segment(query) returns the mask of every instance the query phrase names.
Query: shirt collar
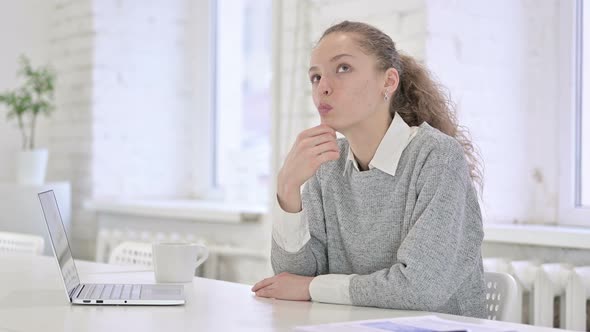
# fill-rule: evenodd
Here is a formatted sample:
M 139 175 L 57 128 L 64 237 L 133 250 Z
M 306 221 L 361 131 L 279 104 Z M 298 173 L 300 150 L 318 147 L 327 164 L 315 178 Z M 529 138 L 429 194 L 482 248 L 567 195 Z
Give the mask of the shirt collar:
M 369 163 L 369 169 L 376 168 L 393 176 L 395 176 L 397 167 L 402 153 L 413 137 L 414 137 L 418 127 L 410 127 L 396 112 L 392 121 L 387 131 L 379 145 L 372 160 Z M 345 166 L 344 175 L 348 169 L 349 165 L 351 163 L 358 172 L 359 170 L 358 164 L 349 145 L 347 160 Z

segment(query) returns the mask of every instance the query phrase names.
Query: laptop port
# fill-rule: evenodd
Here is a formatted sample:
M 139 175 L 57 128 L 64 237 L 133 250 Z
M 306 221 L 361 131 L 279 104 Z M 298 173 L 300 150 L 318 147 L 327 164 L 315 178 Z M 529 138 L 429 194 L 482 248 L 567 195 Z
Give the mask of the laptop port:
M 83 303 L 89 303 L 92 301 L 88 300 L 83 300 Z
M 98 304 L 102 304 L 103 302 L 103 300 L 96 300 L 97 305 Z

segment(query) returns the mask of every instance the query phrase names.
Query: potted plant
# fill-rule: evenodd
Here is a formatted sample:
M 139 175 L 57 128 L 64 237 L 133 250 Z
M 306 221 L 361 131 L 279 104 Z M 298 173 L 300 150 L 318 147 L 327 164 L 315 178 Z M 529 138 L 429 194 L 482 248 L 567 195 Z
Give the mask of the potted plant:
M 40 185 L 44 182 L 48 157 L 48 149 L 36 149 L 35 144 L 35 133 L 37 122 L 37 117 L 41 114 L 48 115 L 55 109 L 54 102 L 55 72 L 47 66 L 36 68 L 32 67 L 29 59 L 22 54 L 19 60 L 20 68 L 16 75 L 24 80 L 21 86 L 11 91 L 0 93 L 0 105 L 4 104 L 8 110 L 7 116 L 8 120 L 15 119 L 21 134 L 22 142 L 22 148 L 17 157 L 17 182 L 21 184 Z

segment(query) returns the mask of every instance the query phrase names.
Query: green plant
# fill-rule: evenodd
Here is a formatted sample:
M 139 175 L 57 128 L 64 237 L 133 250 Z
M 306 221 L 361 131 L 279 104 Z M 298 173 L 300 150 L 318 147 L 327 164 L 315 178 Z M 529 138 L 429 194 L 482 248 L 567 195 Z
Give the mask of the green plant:
M 35 131 L 38 114 L 49 115 L 55 108 L 54 102 L 55 72 L 50 68 L 46 66 L 37 68 L 32 67 L 29 59 L 22 54 L 19 58 L 20 69 L 17 73 L 17 77 L 22 77 L 24 81 L 21 86 L 14 90 L 0 93 L 0 104 L 5 104 L 8 109 L 7 118 L 10 119 L 16 118 L 22 137 L 22 150 L 34 149 L 35 145 Z

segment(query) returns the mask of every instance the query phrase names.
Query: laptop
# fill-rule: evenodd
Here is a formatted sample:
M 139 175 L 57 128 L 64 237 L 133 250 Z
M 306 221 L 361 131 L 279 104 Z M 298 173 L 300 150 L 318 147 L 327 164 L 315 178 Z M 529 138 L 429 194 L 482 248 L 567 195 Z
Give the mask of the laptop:
M 69 303 L 87 305 L 181 305 L 185 303 L 184 292 L 184 286 L 175 284 L 81 284 L 78 276 L 78 272 L 75 265 L 55 195 L 52 189 L 38 194 L 46 223 L 51 243 L 63 280 Z

